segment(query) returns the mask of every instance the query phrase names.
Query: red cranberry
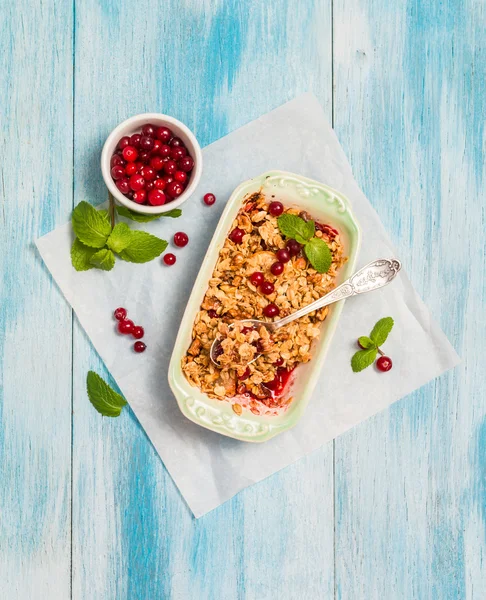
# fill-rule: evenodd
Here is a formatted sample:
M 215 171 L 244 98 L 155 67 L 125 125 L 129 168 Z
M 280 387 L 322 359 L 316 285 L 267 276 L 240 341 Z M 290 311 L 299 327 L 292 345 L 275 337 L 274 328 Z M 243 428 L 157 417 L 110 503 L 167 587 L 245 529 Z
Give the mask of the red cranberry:
M 163 260 L 165 264 L 170 266 L 176 263 L 176 257 L 175 255 L 171 253 L 168 253 L 163 256 Z
M 126 195 L 129 199 L 133 199 L 134 193 L 131 189 Z
M 156 135 L 156 137 L 160 140 L 165 144 L 166 144 L 171 140 L 172 136 L 172 131 L 168 128 L 164 126 L 157 128 Z
M 137 161 L 134 163 L 136 168 L 136 172 L 140 172 L 143 167 L 144 167 L 144 163 L 140 161 Z
M 147 196 L 147 193 L 145 189 L 142 189 L 135 192 L 134 191 L 133 198 L 132 198 L 135 202 L 139 204 L 143 204 L 146 200 Z
M 153 183 L 155 188 L 160 190 L 164 190 L 166 186 L 166 183 L 164 179 L 162 178 L 156 178 Z
M 238 379 L 241 381 L 247 379 L 250 375 L 251 372 L 249 366 L 247 366 L 244 372 L 241 376 L 238 376 Z
M 232 241 L 236 244 L 241 244 L 243 239 L 243 237 L 245 234 L 244 230 L 239 228 L 235 228 L 229 235 L 229 239 Z
M 216 196 L 215 195 L 211 193 L 207 193 L 204 197 L 204 201 L 206 205 L 210 206 L 214 204 L 216 200 Z
M 164 192 L 158 189 L 152 189 L 148 194 L 148 200 L 151 205 L 156 206 L 164 205 L 167 199 L 166 196 Z
M 162 148 L 162 143 L 160 140 L 156 139 L 154 140 L 154 144 L 152 152 L 154 155 L 159 153 L 161 146 Z
M 171 141 L 170 142 L 170 146 L 175 147 L 179 147 L 184 146 L 184 144 L 182 140 L 178 137 L 173 137 Z
M 172 159 L 176 160 L 176 161 L 181 159 L 186 156 L 187 152 L 187 150 L 182 146 L 171 147 L 171 151 L 170 155 Z
M 215 360 L 222 354 L 224 353 L 224 350 L 221 344 L 217 344 L 213 352 L 213 356 Z
M 146 348 L 146 344 L 140 341 L 138 341 L 134 343 L 134 350 L 136 353 L 140 353 L 144 352 Z
M 169 175 L 173 175 L 177 170 L 177 164 L 174 160 L 169 160 L 165 162 L 164 167 L 164 172 L 168 174 Z
M 178 182 L 176 181 L 172 181 L 174 182 L 169 183 L 166 188 L 166 192 L 171 198 L 175 198 L 179 196 L 183 193 L 184 189 L 182 185 Z
M 262 284 L 264 280 L 264 276 L 262 272 L 254 272 L 250 277 L 250 282 L 256 287 L 260 286 Z
M 129 180 L 126 178 L 121 178 L 116 181 L 116 185 L 120 192 L 124 194 L 127 194 L 130 190 Z
M 189 156 L 184 156 L 184 157 L 180 159 L 178 164 L 180 169 L 183 171 L 188 172 L 192 170 L 194 166 L 194 160 Z
M 133 134 L 130 138 L 130 145 L 136 148 L 139 148 L 140 146 L 140 141 L 142 136 L 139 134 Z
M 187 245 L 188 241 L 188 237 L 186 233 L 182 232 L 178 232 L 174 234 L 174 244 L 179 247 L 183 247 Z
M 285 249 L 279 249 L 276 254 L 277 258 L 281 263 L 285 263 L 289 262 L 291 257 L 289 251 Z
M 145 124 L 142 128 L 142 134 L 145 136 L 149 137 L 154 138 L 156 133 L 156 128 L 154 125 L 150 124 Z
M 283 273 L 284 269 L 284 264 L 280 262 L 275 262 L 271 265 L 270 269 L 272 274 L 276 276 L 277 276 Z
M 266 306 L 263 310 L 263 314 L 267 317 L 272 318 L 278 316 L 280 311 L 279 309 L 275 304 L 271 303 Z
M 148 151 L 142 151 L 139 155 L 139 157 L 142 163 L 144 163 L 146 166 L 149 162 L 151 157 L 151 153 Z
M 119 141 L 117 147 L 118 149 L 123 150 L 126 146 L 130 145 L 130 137 L 127 136 L 123 136 Z
M 139 339 L 143 338 L 144 334 L 144 331 L 143 327 L 139 326 L 136 326 L 133 328 L 132 335 L 135 339 Z
M 143 135 L 140 141 L 140 147 L 142 150 L 150 152 L 153 148 L 154 146 L 154 138 Z
M 123 334 L 131 334 L 134 328 L 134 322 L 128 319 L 126 319 L 124 320 L 119 321 L 118 326 L 118 331 Z
M 136 174 L 131 176 L 129 181 L 130 187 L 133 191 L 138 191 L 145 187 L 145 180 L 142 174 Z
M 284 208 L 281 202 L 275 201 L 270 203 L 269 207 L 269 211 L 272 216 L 280 216 L 283 212 Z
M 340 234 L 337 230 L 326 224 L 322 224 L 317 222 L 315 224 L 315 229 L 333 238 Z
M 171 152 L 171 148 L 170 146 L 166 144 L 162 144 L 159 150 L 159 155 L 164 158 L 165 158 L 169 157 Z
M 154 183 L 153 181 L 149 181 L 148 183 L 147 181 L 145 188 L 147 192 L 147 193 L 154 189 Z
M 153 181 L 156 177 L 156 172 L 152 167 L 148 166 L 144 166 L 141 170 L 140 174 L 143 177 L 148 181 Z
M 287 244 L 286 245 L 289 252 L 290 256 L 297 256 L 300 252 L 302 250 L 302 246 L 295 240 L 287 240 Z
M 264 347 L 261 341 L 259 340 L 257 340 L 257 341 L 253 343 L 258 353 L 262 353 L 264 351 Z
M 121 307 L 118 307 L 114 312 L 114 317 L 119 321 L 121 321 L 125 319 L 127 315 L 127 312 L 125 308 Z
M 124 159 L 128 162 L 135 162 L 138 156 L 138 153 L 135 147 L 131 146 L 126 146 L 123 150 L 122 154 Z
M 112 177 L 115 181 L 124 177 L 125 173 L 125 169 L 120 165 L 115 165 L 111 170 L 111 175 Z
M 208 310 L 208 315 L 211 319 L 216 318 L 218 317 L 216 310 L 212 309 Z
M 122 157 L 119 155 L 118 154 L 114 154 L 111 158 L 110 163 L 110 167 L 118 166 L 123 166 L 126 164 Z
M 274 284 L 268 281 L 263 281 L 260 286 L 260 290 L 262 294 L 267 295 L 271 295 L 274 291 Z
M 376 362 L 376 366 L 379 371 L 385 372 L 389 371 L 392 367 L 392 361 L 389 357 L 385 356 L 380 356 Z
M 186 183 L 187 179 L 187 173 L 183 171 L 177 171 L 174 173 L 174 177 L 175 181 L 176 181 L 183 184 Z
M 174 180 L 173 176 L 169 175 L 165 175 L 161 178 L 165 181 L 167 187 L 170 183 L 174 181 Z
M 273 366 L 281 367 L 284 363 L 284 359 L 280 357 L 273 363 L 275 365 Z
M 133 175 L 137 172 L 137 162 L 129 162 L 125 167 L 125 174 L 129 176 L 129 177 Z
M 159 156 L 154 156 L 150 161 L 150 165 L 155 171 L 159 171 L 163 168 L 164 164 L 163 158 Z

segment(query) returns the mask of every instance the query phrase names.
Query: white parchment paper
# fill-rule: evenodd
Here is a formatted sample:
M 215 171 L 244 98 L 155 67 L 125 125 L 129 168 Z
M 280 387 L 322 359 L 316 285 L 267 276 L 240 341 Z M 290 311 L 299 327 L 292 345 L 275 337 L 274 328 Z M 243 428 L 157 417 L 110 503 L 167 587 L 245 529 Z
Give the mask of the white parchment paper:
M 458 357 L 403 272 L 391 285 L 377 292 L 347 301 L 315 392 L 303 418 L 295 428 L 263 444 L 251 444 L 232 440 L 197 426 L 181 415 L 167 382 L 168 364 L 181 318 L 201 262 L 225 203 L 236 186 L 243 181 L 272 169 L 281 169 L 311 177 L 339 190 L 349 198 L 362 229 L 363 239 L 357 267 L 377 258 L 395 256 L 394 249 L 376 213 L 355 182 L 347 159 L 317 100 L 311 94 L 305 94 L 203 149 L 204 167 L 200 184 L 194 195 L 183 207 L 183 217 L 138 226 L 168 240 L 180 229 L 189 235 L 190 243 L 185 249 L 175 249 L 177 260 L 176 266 L 166 267 L 158 260 L 142 265 L 135 265 L 118 260 L 113 270 L 107 273 L 96 270 L 76 273 L 70 263 L 71 229 L 70 222 L 36 241 L 44 261 L 135 413 L 195 516 L 199 517 L 223 503 L 244 488 L 265 478 L 309 453 L 457 364 Z M 394 360 L 393 371 L 380 375 L 373 367 L 354 375 L 350 368 L 350 358 L 355 349 L 356 337 L 365 333 L 379 318 L 390 315 L 395 319 L 395 327 L 386 345 L 386 351 Z M 117 306 L 125 306 L 135 322 L 145 327 L 147 350 L 143 355 L 133 355 L 128 341 L 124 352 L 110 315 Z M 209 190 L 217 195 L 217 203 L 208 208 L 200 199 Z

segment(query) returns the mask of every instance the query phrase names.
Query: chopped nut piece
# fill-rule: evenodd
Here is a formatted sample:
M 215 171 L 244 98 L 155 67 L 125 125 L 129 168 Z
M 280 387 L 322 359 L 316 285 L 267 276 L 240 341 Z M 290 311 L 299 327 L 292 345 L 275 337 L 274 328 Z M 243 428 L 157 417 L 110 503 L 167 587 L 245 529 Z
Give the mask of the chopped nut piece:
M 240 404 L 236 403 L 232 405 L 233 412 L 234 411 L 237 415 L 241 415 L 242 413 L 242 407 Z

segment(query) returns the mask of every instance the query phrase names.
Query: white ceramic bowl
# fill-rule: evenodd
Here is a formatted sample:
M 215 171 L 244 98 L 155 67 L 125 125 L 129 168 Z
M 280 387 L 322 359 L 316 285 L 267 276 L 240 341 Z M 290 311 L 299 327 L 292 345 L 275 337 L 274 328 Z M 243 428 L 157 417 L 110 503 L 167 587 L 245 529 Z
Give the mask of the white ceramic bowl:
M 103 147 L 101 158 L 101 169 L 106 186 L 118 202 L 135 212 L 146 214 L 160 214 L 181 206 L 191 196 L 198 184 L 202 171 L 202 154 L 200 146 L 194 135 L 186 125 L 174 118 L 164 114 L 156 113 L 144 113 L 132 117 L 121 123 L 110 133 Z M 182 194 L 176 199 L 166 204 L 160 206 L 140 205 L 123 195 L 118 189 L 111 175 L 110 160 L 121 137 L 139 133 L 143 125 L 149 123 L 159 126 L 166 126 L 171 129 L 175 136 L 180 137 L 186 146 L 189 154 L 194 159 L 194 165 L 188 185 Z

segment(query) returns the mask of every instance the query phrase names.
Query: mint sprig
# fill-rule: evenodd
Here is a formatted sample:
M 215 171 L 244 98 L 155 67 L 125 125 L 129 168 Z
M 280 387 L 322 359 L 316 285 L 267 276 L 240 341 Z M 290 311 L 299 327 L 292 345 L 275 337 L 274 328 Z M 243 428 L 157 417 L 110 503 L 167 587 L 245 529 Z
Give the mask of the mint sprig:
M 90 264 L 94 267 L 102 270 L 109 271 L 114 267 L 115 261 L 115 256 L 113 252 L 108 248 L 103 248 L 94 254 L 90 259 Z
M 73 230 L 76 236 L 71 249 L 71 259 L 73 267 L 78 271 L 84 271 L 94 268 L 109 271 L 115 266 L 116 256 L 128 262 L 141 263 L 147 262 L 159 256 L 166 249 L 168 242 L 146 232 L 138 230 L 133 230 L 125 223 L 118 223 L 112 228 L 108 212 L 102 209 L 98 210 L 88 203 L 83 201 L 75 207 L 72 217 Z M 164 215 L 138 215 L 123 207 L 117 207 L 118 213 L 140 222 L 147 222 Z M 165 213 L 165 216 L 178 217 L 181 213 L 180 208 Z
M 144 223 L 153 221 L 158 219 L 162 217 L 166 217 L 175 218 L 180 217 L 182 213 L 182 209 L 173 209 L 164 213 L 158 214 L 143 214 L 132 211 L 126 207 L 122 206 L 117 206 L 116 209 L 119 215 L 139 223 Z
M 104 416 L 112 417 L 116 417 L 120 415 L 122 409 L 127 403 L 125 399 L 111 388 L 100 376 L 93 371 L 89 371 L 87 375 L 87 391 L 89 399 L 95 409 Z
M 145 263 L 157 257 L 166 249 L 168 242 L 146 232 L 142 231 L 132 231 L 130 244 L 118 255 L 125 261 L 137 263 Z
M 377 347 L 385 343 L 386 340 L 394 325 L 394 320 L 390 317 L 386 317 L 379 320 L 375 325 L 373 329 L 370 334 L 371 339 Z
M 386 341 L 394 325 L 394 320 L 390 317 L 385 317 L 378 321 L 373 328 L 369 336 L 362 336 L 358 338 L 358 344 L 362 349 L 356 352 L 351 359 L 351 365 L 353 372 L 359 372 L 366 368 L 374 363 L 378 354 L 384 355 L 380 348 Z
M 73 230 L 77 237 L 84 245 L 95 248 L 103 248 L 111 232 L 111 225 L 108 217 L 106 211 L 98 211 L 88 202 L 82 201 L 76 207 L 73 212 L 72 219 Z
M 325 241 L 317 237 L 313 237 L 304 245 L 304 252 L 309 261 L 316 270 L 320 273 L 327 273 L 332 263 L 332 255 L 330 250 Z
M 374 363 L 378 352 L 374 346 L 367 349 L 361 350 L 354 354 L 351 360 L 351 364 L 353 372 L 359 372 L 363 370 Z
M 307 221 L 298 216 L 287 213 L 278 216 L 277 222 L 281 234 L 288 238 L 294 239 L 299 243 L 304 246 L 304 253 L 307 258 L 314 269 L 320 273 L 327 273 L 332 263 L 332 255 L 330 250 L 325 241 L 315 235 L 315 222 L 311 220 Z

